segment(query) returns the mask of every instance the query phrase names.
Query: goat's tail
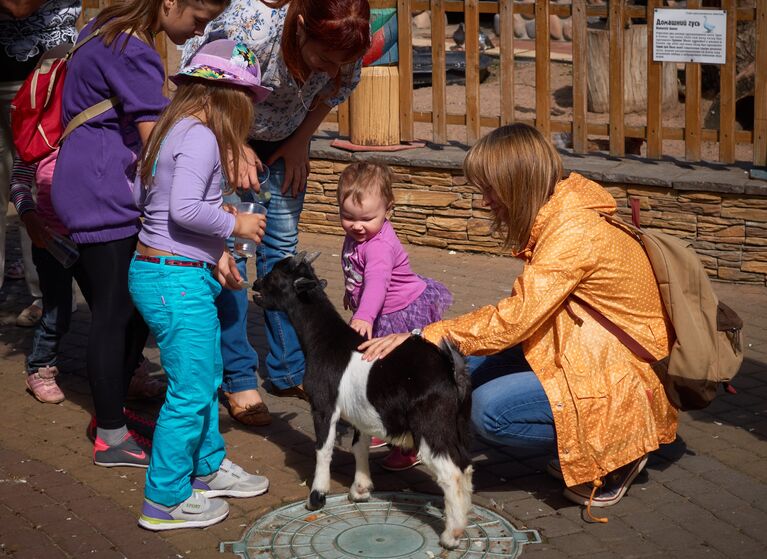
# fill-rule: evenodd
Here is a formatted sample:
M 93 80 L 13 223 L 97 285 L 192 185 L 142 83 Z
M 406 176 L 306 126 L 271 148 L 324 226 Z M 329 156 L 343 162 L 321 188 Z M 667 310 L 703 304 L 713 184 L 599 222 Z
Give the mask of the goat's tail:
M 447 355 L 451 362 L 454 374 L 454 378 L 457 388 L 459 401 L 463 402 L 470 397 L 471 389 L 471 382 L 464 358 L 460 353 L 452 342 L 444 338 L 440 343 L 440 348 Z

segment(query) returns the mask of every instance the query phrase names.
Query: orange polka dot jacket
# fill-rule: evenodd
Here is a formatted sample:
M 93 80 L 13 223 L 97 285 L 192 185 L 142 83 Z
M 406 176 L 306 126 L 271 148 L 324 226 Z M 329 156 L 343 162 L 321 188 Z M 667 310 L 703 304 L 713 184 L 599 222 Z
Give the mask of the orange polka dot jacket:
M 459 317 L 430 324 L 423 331 L 423 336 L 435 343 L 445 336 L 452 340 L 464 355 L 489 355 L 521 343 L 526 357 L 544 389 L 552 409 L 556 429 L 558 452 L 565 481 L 568 486 L 595 480 L 676 438 L 678 411 L 668 402 L 661 384 L 649 364 L 639 359 L 570 297 L 574 295 L 595 308 L 635 338 L 654 355 L 667 355 L 670 347 L 669 325 L 646 253 L 635 239 L 607 222 L 597 212 L 614 213 L 617 205 L 611 195 L 598 184 L 575 173 L 556 184 L 555 192 L 537 214 L 526 248 L 514 255 L 525 260 L 524 270 L 514 283 L 510 297 Z

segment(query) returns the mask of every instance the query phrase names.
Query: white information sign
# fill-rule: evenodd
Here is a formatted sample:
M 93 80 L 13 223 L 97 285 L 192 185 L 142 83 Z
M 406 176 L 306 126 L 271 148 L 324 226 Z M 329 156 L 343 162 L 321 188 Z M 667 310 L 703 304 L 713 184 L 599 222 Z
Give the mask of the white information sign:
M 657 62 L 689 62 L 715 64 L 724 64 L 726 53 L 726 11 L 716 10 L 655 9 L 653 21 L 653 60 Z

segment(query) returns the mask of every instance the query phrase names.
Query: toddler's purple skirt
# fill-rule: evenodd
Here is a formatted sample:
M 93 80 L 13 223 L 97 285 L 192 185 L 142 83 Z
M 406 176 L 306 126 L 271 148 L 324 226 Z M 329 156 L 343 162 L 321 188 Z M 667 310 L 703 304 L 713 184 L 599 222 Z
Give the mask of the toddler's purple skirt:
M 417 328 L 421 328 L 433 322 L 441 320 L 443 314 L 453 302 L 452 293 L 441 283 L 432 279 L 419 276 L 425 281 L 426 287 L 422 294 L 408 306 L 398 311 L 380 315 L 373 325 L 373 337 L 380 337 L 395 333 L 407 333 Z

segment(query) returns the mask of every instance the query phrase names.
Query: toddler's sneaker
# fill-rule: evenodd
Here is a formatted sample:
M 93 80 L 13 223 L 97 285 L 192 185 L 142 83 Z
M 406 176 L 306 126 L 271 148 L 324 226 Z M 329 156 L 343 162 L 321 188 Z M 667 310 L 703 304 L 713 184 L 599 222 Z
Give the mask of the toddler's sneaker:
M 147 468 L 149 464 L 151 451 L 144 440 L 140 437 L 128 432 L 119 444 L 110 446 L 106 444 L 104 440 L 97 436 L 95 437 L 93 461 L 97 465 L 107 467 L 121 466 Z
M 58 369 L 54 366 L 41 367 L 34 373 L 27 375 L 26 386 L 38 401 L 45 403 L 51 403 L 55 404 L 63 401 L 66 397 L 56 383 L 55 377 L 58 373 Z
M 123 412 L 126 419 L 126 425 L 129 430 L 134 433 L 138 433 L 141 437 L 152 440 L 156 426 L 156 421 L 141 416 L 134 411 L 128 408 L 124 408 Z
M 404 450 L 398 447 L 394 447 L 390 453 L 381 461 L 381 466 L 385 469 L 391 471 L 401 471 L 409 469 L 421 463 L 421 460 L 419 459 L 415 450 Z
M 140 526 L 148 530 L 157 531 L 186 528 L 195 528 L 206 527 L 218 523 L 227 517 L 229 510 L 229 506 L 227 502 L 221 499 L 210 499 L 200 492 L 193 491 L 192 495 L 184 501 L 174 507 L 164 507 L 145 498 L 142 509 L 142 514 L 138 522 Z
M 203 493 L 206 497 L 252 497 L 260 495 L 266 492 L 269 486 L 269 480 L 265 477 L 247 473 L 239 466 L 225 458 L 217 472 L 206 476 L 195 477 L 192 484 L 194 491 Z
M 607 507 L 617 504 L 622 498 L 635 478 L 645 466 L 648 459 L 646 455 L 606 475 L 603 484 L 595 492 L 591 500 L 593 486 L 590 482 L 566 488 L 563 494 L 566 498 L 578 504 L 586 506 Z
M 373 436 L 372 435 L 369 448 L 371 449 L 375 449 L 383 447 L 389 444 L 385 441 L 377 437 Z

